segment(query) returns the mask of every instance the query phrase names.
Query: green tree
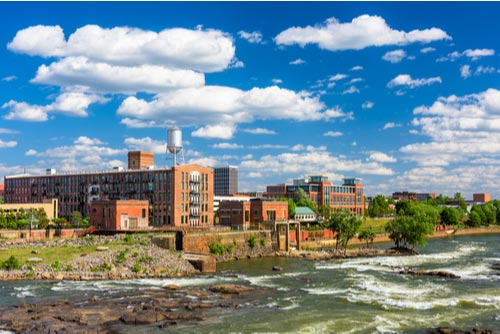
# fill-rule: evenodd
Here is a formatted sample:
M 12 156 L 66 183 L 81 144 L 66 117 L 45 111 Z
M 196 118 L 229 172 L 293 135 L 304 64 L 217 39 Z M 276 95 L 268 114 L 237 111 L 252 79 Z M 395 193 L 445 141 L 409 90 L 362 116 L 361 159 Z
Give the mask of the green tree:
M 70 218 L 71 224 L 74 227 L 80 227 L 82 223 L 83 219 L 82 214 L 78 211 L 73 211 Z
M 331 216 L 333 211 L 330 205 L 323 205 L 319 208 L 319 212 L 321 216 L 322 216 L 324 221 L 329 221 L 329 220 Z
M 295 193 L 295 202 L 297 206 L 301 206 L 308 207 L 315 212 L 318 212 L 316 204 L 311 200 L 307 194 L 302 188 L 298 188 Z
M 441 225 L 450 225 L 454 226 L 459 224 L 459 214 L 457 210 L 451 207 L 445 207 L 441 210 L 440 217 L 441 221 Z
M 386 232 L 389 233 L 389 238 L 394 241 L 397 247 L 406 247 L 410 246 L 413 250 L 417 245 L 424 246 L 427 240 L 427 235 L 433 233 L 433 224 L 429 222 L 426 215 L 418 215 L 412 216 L 405 216 L 401 215 L 396 217 L 386 224 Z
M 388 215 L 391 211 L 389 208 L 389 203 L 387 199 L 382 195 L 378 195 L 373 198 L 368 207 L 368 213 L 370 217 L 379 217 Z
M 358 239 L 366 241 L 366 247 L 368 248 L 370 244 L 372 245 L 375 237 L 375 233 L 371 226 L 369 228 L 362 231 L 358 234 Z
M 288 202 L 288 214 L 289 218 L 291 218 L 295 216 L 296 206 L 295 202 L 293 199 L 285 198 L 287 197 L 282 197 L 277 200 L 279 201 Z
M 481 218 L 477 211 L 471 211 L 471 212 L 467 221 L 467 225 L 473 227 L 477 227 L 481 225 L 482 223 Z
M 330 222 L 330 227 L 332 231 L 336 233 L 336 250 L 340 244 L 344 250 L 344 254 L 346 254 L 348 242 L 356 235 L 359 229 L 362 224 L 362 220 L 358 217 L 352 215 L 351 211 L 347 210 L 339 210 L 332 215 Z

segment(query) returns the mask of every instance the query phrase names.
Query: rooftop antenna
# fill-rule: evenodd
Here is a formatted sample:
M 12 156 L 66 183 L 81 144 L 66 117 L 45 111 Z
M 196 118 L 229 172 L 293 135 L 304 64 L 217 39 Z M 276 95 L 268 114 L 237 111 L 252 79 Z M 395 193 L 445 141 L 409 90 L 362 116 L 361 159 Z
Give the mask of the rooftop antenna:
M 173 166 L 174 168 L 177 164 L 177 154 L 182 152 L 182 138 L 182 133 L 181 129 L 178 128 L 174 126 L 174 127 L 169 128 L 167 131 L 167 139 L 168 137 L 167 145 L 167 149 L 172 155 L 173 153 Z M 184 164 L 184 159 L 183 152 L 182 155 L 182 161 Z

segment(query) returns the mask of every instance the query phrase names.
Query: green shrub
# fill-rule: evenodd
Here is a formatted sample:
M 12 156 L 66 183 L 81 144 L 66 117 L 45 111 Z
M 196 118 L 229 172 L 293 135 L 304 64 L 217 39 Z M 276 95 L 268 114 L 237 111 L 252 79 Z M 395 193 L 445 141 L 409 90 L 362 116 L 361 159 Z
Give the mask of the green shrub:
M 266 245 L 266 240 L 267 239 L 264 238 L 260 239 L 260 245 L 263 247 L 267 246 Z
M 226 244 L 225 246 L 225 250 L 228 254 L 232 254 L 234 250 L 235 245 L 233 244 Z
M 124 242 L 129 244 L 134 242 L 134 237 L 133 239 L 132 235 L 128 234 L 126 234 L 124 238 Z
M 141 256 L 143 257 L 139 258 L 139 262 L 142 263 L 149 263 L 153 261 L 153 257 L 149 256 Z
M 100 267 L 101 267 L 101 271 L 102 270 L 110 271 L 112 268 L 110 264 L 106 263 L 102 263 Z
M 257 240 L 255 236 L 251 236 L 250 238 L 249 236 L 248 242 L 248 246 L 252 249 L 256 246 L 257 242 Z
M 6 270 L 16 270 L 20 269 L 21 266 L 18 259 L 14 256 L 12 255 L 5 261 L 1 263 L 0 264 L 0 268 Z
M 55 262 L 50 266 L 56 271 L 60 271 L 62 267 L 60 260 L 55 260 Z
M 69 271 L 73 271 L 73 268 L 71 264 L 69 264 L 65 266 L 64 271 L 71 272 Z
M 125 249 L 125 250 L 120 251 L 118 255 L 117 254 L 115 262 L 117 263 L 121 263 L 125 262 L 126 258 L 126 254 L 128 250 L 129 249 Z
M 140 262 L 135 262 L 132 268 L 132 270 L 134 273 L 138 273 L 141 269 L 141 267 L 139 263 Z
M 221 255 L 225 252 L 225 248 L 221 243 L 217 243 L 213 242 L 209 244 L 209 248 L 210 252 L 211 253 L 217 256 L 217 255 Z

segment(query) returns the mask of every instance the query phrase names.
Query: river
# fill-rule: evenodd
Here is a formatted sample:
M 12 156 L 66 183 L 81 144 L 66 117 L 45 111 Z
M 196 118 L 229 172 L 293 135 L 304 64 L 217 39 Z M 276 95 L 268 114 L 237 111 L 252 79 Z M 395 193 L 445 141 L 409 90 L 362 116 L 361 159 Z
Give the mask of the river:
M 183 286 L 206 285 L 221 283 L 249 285 L 265 289 L 246 300 L 238 309 L 218 310 L 217 316 L 200 324 L 185 324 L 175 327 L 174 333 L 393 333 L 424 333 L 427 329 L 441 326 L 468 329 L 478 326 L 500 331 L 500 235 L 476 235 L 439 239 L 431 239 L 426 247 L 418 249 L 421 255 L 414 256 L 363 258 L 314 262 L 307 260 L 283 258 L 263 258 L 223 263 L 218 265 L 217 275 L 175 279 L 89 282 L 0 282 L 0 307 L 24 301 L 31 302 L 65 298 L 132 289 L 160 288 L 168 283 Z M 400 275 L 399 271 L 404 268 L 419 270 L 440 270 L 459 275 L 461 279 L 448 279 L 437 277 Z M 130 333 L 169 333 L 164 329 L 160 330 L 133 328 Z M 283 271 L 272 271 L 273 266 L 281 266 Z

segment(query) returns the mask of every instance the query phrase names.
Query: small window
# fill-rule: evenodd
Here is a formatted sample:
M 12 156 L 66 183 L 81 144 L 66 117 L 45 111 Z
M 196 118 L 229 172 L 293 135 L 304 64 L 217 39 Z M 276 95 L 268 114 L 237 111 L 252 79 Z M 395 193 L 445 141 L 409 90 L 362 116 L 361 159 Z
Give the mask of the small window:
M 142 218 L 146 218 L 146 210 L 144 207 L 142 210 Z

